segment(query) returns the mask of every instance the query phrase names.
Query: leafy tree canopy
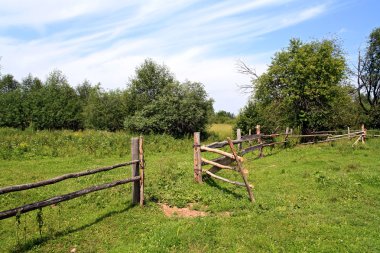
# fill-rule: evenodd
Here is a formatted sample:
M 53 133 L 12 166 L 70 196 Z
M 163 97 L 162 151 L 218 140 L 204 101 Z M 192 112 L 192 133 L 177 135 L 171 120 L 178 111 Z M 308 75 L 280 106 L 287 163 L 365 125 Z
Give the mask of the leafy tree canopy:
M 380 128 L 380 28 L 375 28 L 371 33 L 368 40 L 366 49 L 364 54 L 359 54 L 357 73 L 357 77 L 358 93 L 359 101 L 362 108 L 367 115 L 369 121 L 367 122 L 370 126 Z
M 235 115 L 233 113 L 222 110 L 221 110 L 217 112 L 216 112 L 211 119 L 212 123 L 227 123 L 229 124 L 234 123 L 235 119 Z
M 337 127 L 338 125 L 347 124 L 345 112 L 339 108 L 339 104 L 346 103 L 350 104 L 352 100 L 348 93 L 349 88 L 343 86 L 343 82 L 346 77 L 346 64 L 344 56 L 338 44 L 332 40 L 312 41 L 308 43 L 304 43 L 298 39 L 292 39 L 287 48 L 275 54 L 266 72 L 253 80 L 254 93 L 252 97 L 252 100 L 242 112 L 238 119 L 238 126 L 249 117 L 247 113 L 257 120 L 254 124 L 261 124 L 269 130 L 279 126 L 286 126 L 299 127 L 304 133 L 313 130 L 317 130 Z M 249 126 L 250 129 L 255 126 Z
M 173 74 L 169 71 L 168 67 L 164 65 L 160 65 L 156 63 L 151 59 L 146 59 L 143 64 L 137 67 L 135 71 L 136 75 L 129 81 L 127 90 L 129 95 L 129 99 L 131 102 L 129 109 L 131 113 L 142 110 L 146 105 L 154 101 L 157 97 L 161 95 L 165 87 L 175 82 L 175 78 Z
M 209 98 L 202 84 L 190 82 L 181 83 L 176 80 L 165 65 L 159 65 L 149 59 L 136 69 L 136 76 L 131 80 L 127 90 L 127 94 L 130 113 L 126 118 L 124 124 L 126 129 L 134 132 L 149 133 L 164 133 L 179 137 L 198 131 L 204 131 L 210 115 L 213 110 L 212 105 L 213 101 Z

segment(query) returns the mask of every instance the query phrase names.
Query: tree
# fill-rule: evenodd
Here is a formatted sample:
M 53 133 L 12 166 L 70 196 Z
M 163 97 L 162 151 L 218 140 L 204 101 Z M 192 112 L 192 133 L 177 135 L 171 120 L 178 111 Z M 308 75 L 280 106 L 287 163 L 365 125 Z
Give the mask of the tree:
M 212 105 L 213 101 L 209 98 L 202 84 L 188 81 L 184 83 L 177 82 L 166 66 L 158 64 L 148 59 L 141 66 L 136 69 L 136 76 L 130 82 L 127 94 L 130 111 L 124 122 L 125 128 L 130 131 L 144 133 L 166 133 L 178 137 L 198 131 L 204 131 L 209 118 L 213 110 Z
M 134 112 L 142 110 L 145 106 L 154 101 L 163 91 L 166 86 L 175 82 L 174 75 L 169 71 L 168 67 L 164 65 L 160 65 L 156 63 L 151 59 L 146 59 L 143 64 L 142 64 L 136 68 L 135 73 L 136 73 L 135 77 L 130 80 L 127 88 L 129 100 L 132 104 L 129 104 L 129 112 L 133 114 Z
M 5 74 L 7 75 L 2 76 L 0 80 L 0 93 L 5 93 L 13 91 L 19 88 L 20 87 L 20 83 L 16 80 L 15 80 L 13 75 L 9 74 Z
M 232 113 L 223 110 L 219 110 L 221 111 L 216 112 L 213 116 L 211 120 L 214 123 L 219 123 L 217 124 L 224 123 L 229 124 L 233 123 L 235 119 L 235 115 Z
M 34 129 L 71 129 L 75 130 L 81 128 L 81 105 L 78 96 L 73 88 L 69 84 L 66 77 L 62 73 L 61 71 L 55 70 L 49 74 L 43 86 L 34 94 L 35 96 L 33 100 L 33 116 L 32 120 Z
M 260 76 L 253 78 L 253 87 L 254 92 L 251 103 L 246 110 L 253 112 L 256 118 L 266 121 L 264 126 L 271 130 L 277 127 L 286 125 L 294 127 L 299 127 L 304 134 L 313 130 L 319 130 L 336 127 L 348 122 L 339 122 L 335 119 L 337 115 L 341 115 L 341 111 L 335 107 L 343 101 L 352 101 L 343 83 L 346 77 L 346 64 L 344 56 L 338 44 L 332 40 L 313 41 L 305 44 L 298 39 L 292 39 L 287 48 L 275 54 L 266 72 Z M 263 125 L 260 121 L 256 123 Z
M 375 28 L 371 33 L 368 40 L 366 50 L 363 55 L 359 52 L 357 72 L 357 86 L 358 96 L 361 107 L 368 116 L 370 121 L 369 124 L 373 127 L 380 128 L 380 28 Z
M 125 97 L 124 92 L 117 90 L 108 92 L 104 91 L 100 88 L 100 83 L 96 86 L 91 88 L 88 95 L 88 100 L 84 106 L 82 115 L 84 120 L 84 127 L 89 128 L 100 130 L 105 130 L 114 131 L 123 129 L 124 125 L 124 120 L 127 115 L 126 101 Z
M 162 95 L 157 98 L 131 117 L 127 117 L 125 121 L 126 128 L 134 132 L 151 133 L 165 133 L 176 137 L 180 137 L 198 131 L 205 131 L 206 126 L 209 117 L 212 112 L 212 101 L 207 95 L 202 84 L 198 83 L 187 82 L 183 83 L 175 82 L 165 87 Z
M 24 113 L 23 103 L 24 99 L 20 84 L 12 75 L 6 74 L 0 78 L 0 126 L 9 127 L 21 128 L 25 128 L 25 122 L 24 118 L 25 111 Z

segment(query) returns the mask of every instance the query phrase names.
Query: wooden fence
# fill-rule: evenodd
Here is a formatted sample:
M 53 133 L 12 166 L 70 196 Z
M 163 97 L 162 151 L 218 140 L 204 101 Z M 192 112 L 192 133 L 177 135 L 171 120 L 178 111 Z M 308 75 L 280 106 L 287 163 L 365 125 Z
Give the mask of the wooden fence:
M 194 133 L 194 178 L 196 182 L 201 183 L 203 173 L 210 177 L 232 184 L 246 187 L 251 202 L 255 201 L 252 190 L 253 186 L 248 183 L 247 176 L 248 171 L 243 168 L 243 156 L 248 153 L 259 150 L 259 157 L 263 157 L 263 148 L 281 144 L 286 144 L 290 138 L 313 138 L 313 140 L 302 144 L 307 144 L 337 141 L 337 140 L 357 138 L 353 145 L 354 146 L 360 141 L 364 144 L 367 136 L 367 131 L 363 124 L 361 130 L 351 130 L 348 128 L 346 133 L 337 134 L 337 131 L 314 132 L 307 135 L 299 135 L 293 134 L 293 130 L 287 127 L 284 133 L 261 134 L 260 125 L 256 125 L 256 134 L 251 134 L 251 130 L 249 130 L 249 134 L 245 136 L 240 135 L 242 130 L 238 129 L 236 135 L 237 137 L 235 141 L 227 137 L 227 141 L 217 142 L 206 145 L 201 145 L 199 132 Z M 217 175 L 215 174 L 221 170 L 226 170 L 238 172 L 241 174 L 244 183 L 233 181 Z M 221 155 L 221 156 L 211 160 L 202 157 L 202 152 L 211 152 Z M 219 149 L 228 145 L 230 146 L 231 153 Z M 204 169 L 203 166 L 212 166 L 208 169 Z M 235 167 L 231 166 L 232 163 L 236 163 Z M 244 148 L 243 144 L 248 144 L 248 146 Z M 235 150 L 235 144 L 237 147 Z
M 290 135 L 289 138 L 300 138 L 309 137 L 314 138 L 314 140 L 302 143 L 300 144 L 305 145 L 319 143 L 338 141 L 339 140 L 356 138 L 355 142 L 351 145 L 353 146 L 357 144 L 360 140 L 364 144 L 367 137 L 367 130 L 363 123 L 360 130 L 351 130 L 349 126 L 347 129 L 347 133 L 343 133 L 345 132 L 343 130 L 339 131 L 324 131 L 312 132 L 311 134 L 305 135 Z M 317 138 L 321 138 L 318 141 Z
M 138 202 L 142 206 L 144 202 L 144 170 L 145 168 L 143 146 L 143 137 L 138 138 L 132 138 L 131 145 L 132 161 L 114 165 L 107 167 L 84 171 L 76 173 L 71 173 L 38 182 L 0 188 L 0 195 L 17 191 L 21 191 L 57 183 L 64 180 L 81 177 L 101 172 L 109 171 L 121 167 L 131 165 L 132 169 L 132 177 L 86 188 L 81 190 L 66 194 L 57 196 L 37 202 L 21 206 L 8 210 L 0 212 L 0 220 L 14 216 L 54 204 L 72 199 L 97 191 L 128 183 L 132 183 L 132 204 L 137 204 Z
M 237 140 L 232 140 L 227 137 L 227 141 L 217 142 L 206 145 L 201 145 L 199 132 L 194 133 L 194 178 L 196 182 L 201 183 L 202 181 L 202 176 L 203 172 L 208 176 L 234 185 L 246 187 L 250 201 L 254 203 L 255 199 L 252 191 L 253 187 L 249 182 L 247 178 L 248 170 L 243 169 L 244 155 L 255 150 L 259 150 L 260 152 L 259 156 L 262 156 L 264 147 L 271 146 L 278 144 L 285 143 L 286 140 L 278 142 L 265 142 L 264 139 L 272 139 L 280 135 L 276 134 L 266 135 L 260 133 L 260 127 L 259 124 L 256 128 L 256 134 L 250 134 L 246 136 L 241 136 L 241 132 L 238 128 L 237 135 Z M 226 170 L 239 172 L 243 180 L 243 183 L 230 180 L 215 174 L 222 170 Z M 222 156 L 211 160 L 205 158 L 200 154 L 203 152 L 211 152 Z M 222 150 L 220 149 L 228 145 L 229 146 L 231 153 Z M 211 165 L 211 168 L 207 170 L 201 166 Z M 249 144 L 247 148 L 243 149 L 243 143 L 247 143 Z M 232 163 L 236 163 L 236 166 L 231 166 Z M 238 148 L 234 148 L 236 144 Z

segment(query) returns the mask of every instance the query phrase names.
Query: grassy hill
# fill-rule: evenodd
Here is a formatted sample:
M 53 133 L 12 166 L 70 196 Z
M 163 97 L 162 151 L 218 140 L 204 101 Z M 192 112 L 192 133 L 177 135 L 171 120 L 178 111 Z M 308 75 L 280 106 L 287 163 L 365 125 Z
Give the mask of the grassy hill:
M 0 231 L 1 251 L 8 252 L 28 251 L 37 252 L 69 252 L 74 249 L 79 252 L 301 252 L 380 252 L 380 244 L 378 237 L 380 230 L 380 139 L 370 139 L 366 144 L 351 148 L 352 141 L 310 146 L 301 146 L 285 149 L 281 147 L 265 151 L 266 158 L 256 159 L 257 154 L 246 155 L 245 167 L 249 170 L 249 181 L 254 184 L 255 204 L 249 202 L 245 189 L 210 179 L 200 185 L 193 182 L 193 162 L 192 139 L 177 140 L 167 136 L 145 136 L 146 180 L 146 195 L 147 203 L 144 208 L 131 206 L 131 184 L 125 185 L 98 192 L 42 209 L 42 217 L 39 230 L 37 215 L 41 216 L 38 210 L 13 218 L 0 221 Z M 123 133 L 113 133 L 89 131 L 79 132 L 62 131 L 54 132 L 25 132 L 9 129 L 0 129 L 0 187 L 45 179 L 66 173 L 80 171 L 130 160 L 130 135 Z M 66 181 L 36 189 L 0 195 L 0 211 L 24 204 L 122 178 L 130 177 L 130 168 L 122 168 L 112 171 Z M 208 216 L 191 218 L 177 216 L 167 217 L 162 210 L 163 202 L 169 206 L 184 207 L 205 212 Z M 241 180 L 237 173 L 223 172 L 222 175 L 234 180 Z

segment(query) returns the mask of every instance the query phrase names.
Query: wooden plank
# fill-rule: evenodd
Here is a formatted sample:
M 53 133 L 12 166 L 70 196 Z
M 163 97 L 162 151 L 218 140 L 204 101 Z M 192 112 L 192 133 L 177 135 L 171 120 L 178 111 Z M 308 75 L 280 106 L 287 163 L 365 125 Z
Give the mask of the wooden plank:
M 265 135 L 263 134 L 259 135 L 263 138 L 272 138 L 280 136 L 282 134 L 277 134 L 275 133 L 273 134 Z
M 261 134 L 260 125 L 256 125 L 256 135 L 261 136 Z M 261 138 L 259 137 L 258 141 L 261 145 L 262 142 Z
M 140 182 L 135 181 L 132 185 L 132 204 L 138 204 L 140 201 Z M 131 150 L 132 160 L 138 160 L 139 158 L 139 138 L 132 138 L 131 143 Z M 139 176 L 139 171 L 140 173 L 139 167 L 140 167 L 139 163 L 132 164 L 132 177 L 136 177 Z
M 221 169 L 235 170 L 236 172 L 236 169 L 230 166 L 225 165 L 215 162 L 214 162 L 210 160 L 204 159 L 206 158 L 200 158 L 203 160 L 201 161 L 207 164 L 212 165 Z
M 352 147 L 358 143 L 362 138 L 362 136 L 358 136 L 360 137 L 352 144 Z
M 334 133 L 341 132 L 339 131 L 314 131 L 310 133 L 313 134 L 321 134 Z
M 211 160 L 214 162 L 216 162 L 223 165 L 229 165 L 234 162 L 234 160 L 228 157 L 223 157 L 225 156 L 221 157 Z M 214 166 L 210 168 L 209 171 L 215 174 L 216 173 L 221 170 L 219 167 Z
M 319 141 L 313 141 L 304 143 L 300 143 L 300 145 L 307 145 L 312 144 L 323 143 L 335 141 L 344 139 L 346 138 L 341 137 L 340 138 L 330 139 L 323 140 Z
M 352 132 L 348 134 L 334 135 L 329 136 L 326 138 L 332 138 L 347 137 L 347 136 L 350 137 L 355 136 L 359 134 L 362 134 L 362 132 Z
M 255 199 L 250 186 L 246 177 L 246 174 L 244 173 L 242 165 L 240 160 L 239 157 L 238 157 L 233 144 L 230 138 L 227 138 L 227 140 L 229 143 L 230 148 L 235 158 L 238 168 L 239 171 L 244 181 L 244 183 L 246 187 L 249 197 L 249 198 L 251 202 L 255 202 Z
M 322 137 L 333 136 L 330 134 L 309 134 L 307 135 L 291 135 L 287 137 L 290 138 L 294 138 L 309 137 Z
M 115 169 L 120 167 L 127 166 L 133 164 L 139 163 L 138 159 L 132 161 L 124 163 L 114 165 L 106 167 L 89 170 L 76 173 L 71 173 L 60 176 L 45 180 L 37 182 L 11 186 L 3 188 L 0 189 L 0 195 L 5 193 L 19 191 L 35 188 L 52 184 L 65 180 L 72 178 L 76 178 L 101 172 L 103 172 Z
M 287 141 L 289 133 L 289 127 L 286 127 L 285 133 L 285 137 L 284 140 Z
M 242 138 L 241 133 L 241 129 L 239 129 L 241 128 L 237 129 L 237 136 L 236 134 L 237 138 L 236 139 L 240 141 L 241 141 L 241 136 Z M 239 143 L 238 146 L 238 150 L 241 150 L 242 148 L 242 143 Z
M 205 146 L 201 146 L 201 150 L 204 151 L 206 151 L 216 153 L 232 159 L 235 159 L 235 156 L 234 155 L 224 151 L 218 149 L 210 148 Z M 243 158 L 238 156 L 237 159 L 241 160 L 242 162 L 243 160 Z M 232 141 L 231 142 L 232 144 Z
M 201 157 L 200 138 L 200 132 L 195 132 L 194 135 L 194 143 L 193 147 L 194 151 L 194 180 L 199 183 L 203 182 L 202 181 L 202 166 Z
M 140 206 L 143 206 L 144 204 L 144 190 L 145 170 L 144 149 L 143 151 L 143 138 L 144 137 L 140 136 L 139 143 L 139 157 L 140 163 L 139 161 L 140 168 L 139 166 L 140 174 Z
M 223 147 L 228 145 L 228 142 L 227 141 L 224 141 L 220 142 L 216 142 L 206 145 L 205 146 L 209 148 L 223 148 Z M 238 144 L 243 142 L 243 140 L 234 140 L 232 141 L 234 144 Z
M 123 184 L 131 182 L 139 182 L 140 178 L 139 176 L 134 177 L 100 185 L 94 186 L 74 192 L 67 194 L 58 196 L 41 201 L 25 205 L 12 209 L 0 212 L 0 220 L 14 216 L 16 216 L 19 212 L 20 214 L 51 205 L 72 199 L 97 191 L 117 186 Z
M 363 133 L 362 135 L 362 139 L 361 139 L 363 144 L 364 144 L 366 139 L 367 131 L 364 124 L 363 123 L 361 129 Z
M 346 139 L 346 137 L 344 136 L 338 136 L 336 137 L 332 137 L 328 138 L 325 140 L 315 141 L 318 143 L 319 142 L 332 141 Z
M 212 177 L 223 181 L 229 183 L 239 186 L 246 187 L 246 184 L 244 183 L 234 181 L 224 178 L 212 173 L 213 172 L 207 171 L 206 170 L 206 174 L 207 174 Z M 251 188 L 253 188 L 253 186 L 251 185 L 248 186 Z
M 255 150 L 260 149 L 262 148 L 264 144 L 262 143 L 254 146 L 252 146 L 247 148 L 241 151 L 240 153 L 242 156 L 250 152 Z
M 263 147 L 277 145 L 278 144 L 282 144 L 286 142 L 287 141 L 280 141 L 278 142 L 264 143 L 263 142 Z

